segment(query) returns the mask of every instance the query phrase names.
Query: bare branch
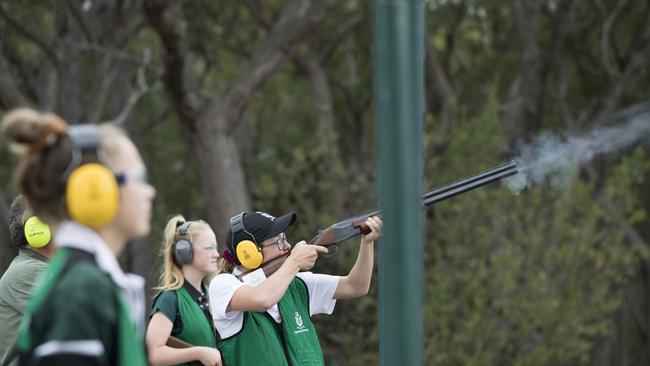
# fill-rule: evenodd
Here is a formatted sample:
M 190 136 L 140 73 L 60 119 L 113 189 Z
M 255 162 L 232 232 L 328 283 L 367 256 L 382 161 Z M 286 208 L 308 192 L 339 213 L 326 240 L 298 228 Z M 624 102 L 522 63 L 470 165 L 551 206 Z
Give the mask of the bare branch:
M 166 119 L 170 116 L 172 111 L 169 107 L 166 107 L 161 113 L 143 124 L 141 128 L 139 128 L 139 131 L 143 131 L 147 133 L 151 131 L 153 129 L 158 126 Z
M 141 67 L 138 71 L 137 76 L 137 83 L 138 87 L 136 89 L 129 97 L 122 111 L 111 121 L 117 125 L 123 125 L 129 116 L 135 106 L 142 96 L 144 96 L 150 89 L 146 81 L 145 72 L 145 68 Z M 151 63 L 151 56 L 149 52 L 145 52 L 143 60 L 143 63 Z
M 150 63 L 143 63 L 143 61 L 131 55 L 116 48 L 104 46 L 98 44 L 84 43 L 68 41 L 64 41 L 65 44 L 77 50 L 88 50 L 103 54 L 108 57 L 131 64 L 138 67 L 143 67 L 156 75 L 161 75 L 164 71 Z
M 263 8 L 259 2 L 255 0 L 246 0 L 242 1 L 249 11 L 252 16 L 256 19 L 257 23 L 261 25 L 267 32 L 272 30 L 272 22 L 268 18 L 267 14 L 263 14 Z
M 231 134 L 238 126 L 241 120 L 240 116 L 246 108 L 250 100 L 251 95 L 269 79 L 285 59 L 294 45 L 308 35 L 315 25 L 321 21 L 331 8 L 341 3 L 343 0 L 314 0 L 310 1 L 301 0 L 288 2 L 279 21 L 275 24 L 271 33 L 263 45 L 256 53 L 251 61 L 239 74 L 224 95 L 224 104 L 226 116 L 223 120 L 231 124 L 222 127 Z
M 58 70 L 59 67 L 59 60 L 55 52 L 46 42 L 33 32 L 30 31 L 26 28 L 19 22 L 11 17 L 7 12 L 5 8 L 6 3 L 2 3 L 0 6 L 0 17 L 4 18 L 7 22 L 21 34 L 26 38 L 38 46 L 48 57 L 51 62 L 55 65 Z
M 165 64 L 165 85 L 171 97 L 172 104 L 179 115 L 182 124 L 189 128 L 194 129 L 193 123 L 196 119 L 199 103 L 196 97 L 189 92 L 188 80 L 185 76 L 185 33 L 182 24 L 182 2 L 175 0 L 145 0 L 144 5 L 145 13 L 149 21 L 158 34 L 166 51 Z
M 116 75 L 116 70 L 112 65 L 113 63 L 111 58 L 107 57 L 100 57 L 95 64 L 94 74 L 91 83 L 91 90 L 94 92 L 88 97 L 88 101 L 86 105 L 86 115 L 83 119 L 89 123 L 98 123 L 102 113 L 104 103 L 107 96 L 110 86 L 114 80 Z
M 368 18 L 370 11 L 370 7 L 365 7 L 364 11 L 349 18 L 339 27 L 332 37 L 328 40 L 327 44 L 319 54 L 320 60 L 327 60 L 334 51 L 340 44 L 342 39 L 350 34 L 350 32 L 360 25 L 364 23 Z
M 610 119 L 617 106 L 622 94 L 632 79 L 634 75 L 650 62 L 650 44 L 646 44 L 645 48 L 634 54 L 630 58 L 629 62 L 623 71 L 616 80 L 616 82 L 609 90 L 608 94 L 605 98 L 600 109 L 593 122 L 594 126 L 602 125 Z
M 27 106 L 27 99 L 19 90 L 9 71 L 7 70 L 4 59 L 0 52 L 0 105 L 5 109 L 9 109 L 20 106 Z
M 610 32 L 627 0 L 619 0 L 616 4 L 614 8 L 609 14 L 603 26 L 601 38 L 601 60 L 606 71 L 610 79 L 614 78 L 617 74 L 616 69 L 611 65 L 609 52 L 610 54 L 609 46 Z
M 71 0 L 67 0 L 66 3 L 68 8 L 73 18 L 79 26 L 87 41 L 91 43 L 95 40 L 85 20 L 83 15 L 80 11 L 79 6 Z
M 443 61 L 442 65 L 445 73 L 449 74 L 450 65 L 452 56 L 455 48 L 455 41 L 456 37 L 459 33 L 458 30 L 464 18 L 467 13 L 467 5 L 465 0 L 461 0 L 457 7 L 457 11 L 455 15 L 454 20 L 450 27 L 448 29 L 445 36 L 446 43 L 445 52 L 443 56 Z
M 558 68 L 558 90 L 556 94 L 557 98 L 556 99 L 559 107 L 559 111 L 563 121 L 570 131 L 575 131 L 576 127 L 575 119 L 572 112 L 567 99 L 569 88 L 569 72 L 566 57 L 559 57 Z

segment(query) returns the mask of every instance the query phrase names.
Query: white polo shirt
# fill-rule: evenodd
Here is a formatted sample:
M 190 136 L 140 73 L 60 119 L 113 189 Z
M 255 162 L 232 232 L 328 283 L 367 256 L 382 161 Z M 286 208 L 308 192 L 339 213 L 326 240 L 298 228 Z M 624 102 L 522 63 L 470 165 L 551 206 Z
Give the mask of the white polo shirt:
M 227 308 L 235 292 L 239 287 L 246 285 L 230 273 L 224 273 L 216 276 L 211 282 L 209 288 L 209 300 L 214 324 L 219 333 L 222 338 L 227 338 L 237 333 L 242 329 L 244 316 L 244 312 L 240 311 L 226 311 Z M 339 282 L 340 276 L 336 276 L 321 274 L 315 274 L 311 272 L 299 272 L 296 276 L 304 281 L 307 287 L 309 296 L 309 310 L 310 316 L 318 314 L 331 314 L 334 309 L 336 301 L 333 297 Z M 279 324 L 282 320 L 277 303 L 265 311 Z

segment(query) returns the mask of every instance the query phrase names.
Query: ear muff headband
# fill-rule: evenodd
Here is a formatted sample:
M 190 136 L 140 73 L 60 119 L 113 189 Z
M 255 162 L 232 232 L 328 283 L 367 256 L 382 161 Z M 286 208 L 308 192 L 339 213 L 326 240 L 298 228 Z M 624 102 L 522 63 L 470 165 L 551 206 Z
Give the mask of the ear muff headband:
M 188 230 L 192 222 L 190 221 L 186 221 L 180 225 L 177 229 L 175 237 L 175 241 L 172 253 L 173 259 L 175 264 L 179 267 L 191 263 L 193 259 L 193 247 L 192 243 L 191 234 Z
M 235 237 L 241 232 L 245 233 L 253 240 L 243 240 L 233 244 L 235 251 L 235 260 L 247 269 L 257 269 L 263 262 L 264 258 L 262 252 L 253 235 L 247 231 L 244 225 L 243 220 L 244 213 L 242 213 L 230 219 L 231 233 L 232 233 L 231 242 L 233 242 Z
M 73 158 L 68 170 L 72 170 L 71 174 L 66 174 L 67 179 L 66 190 L 66 202 L 69 215 L 74 220 L 87 226 L 95 228 L 103 226 L 113 221 L 117 213 L 119 201 L 119 187 L 115 176 L 102 162 L 102 153 L 98 125 L 72 125 L 68 131 L 73 147 Z M 83 163 L 83 154 L 87 152 L 94 152 L 101 163 Z
M 36 216 L 32 216 L 25 222 L 24 227 L 24 232 L 27 243 L 32 247 L 37 248 L 41 248 L 45 246 L 50 242 L 51 238 L 51 232 L 49 226 L 43 222 Z

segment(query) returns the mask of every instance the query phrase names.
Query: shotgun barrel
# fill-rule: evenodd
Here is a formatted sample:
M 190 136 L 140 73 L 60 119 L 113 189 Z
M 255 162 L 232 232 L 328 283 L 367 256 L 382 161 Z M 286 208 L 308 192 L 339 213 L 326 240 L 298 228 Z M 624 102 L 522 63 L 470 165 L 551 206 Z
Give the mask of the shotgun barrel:
M 458 195 L 472 190 L 518 173 L 516 161 L 511 161 L 482 172 L 439 187 L 433 189 L 423 194 L 422 199 L 422 206 L 426 207 Z M 369 217 L 381 215 L 381 210 L 375 210 L 363 214 L 352 217 L 334 224 L 323 230 L 309 242 L 311 244 L 325 246 L 334 245 L 358 235 L 369 233 L 369 229 L 364 222 Z M 282 264 L 286 259 L 287 255 L 277 258 L 265 264 L 262 268 L 267 277 L 274 273 Z
M 436 203 L 494 182 L 517 173 L 517 165 L 515 161 L 511 161 L 482 172 L 430 190 L 422 195 L 422 206 L 426 207 Z M 309 243 L 323 246 L 333 245 L 360 234 L 367 234 L 370 230 L 364 223 L 367 218 L 374 216 L 381 215 L 381 210 L 376 210 L 352 217 L 334 224 L 323 230 L 315 237 Z

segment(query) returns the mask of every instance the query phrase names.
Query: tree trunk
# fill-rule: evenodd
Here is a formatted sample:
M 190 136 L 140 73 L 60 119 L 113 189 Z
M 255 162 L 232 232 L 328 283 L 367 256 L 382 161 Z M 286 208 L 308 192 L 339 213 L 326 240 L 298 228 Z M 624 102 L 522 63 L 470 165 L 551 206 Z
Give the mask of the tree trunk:
M 344 181 L 345 174 L 339 150 L 339 137 L 336 129 L 331 90 L 328 78 L 322 63 L 317 57 L 308 57 L 305 62 L 311 84 L 311 89 L 314 105 L 316 109 L 316 117 L 317 121 L 316 134 L 319 143 L 316 151 L 323 159 L 323 165 L 319 168 L 327 182 L 331 182 L 331 189 L 327 194 L 328 198 L 324 200 L 322 210 L 335 217 L 339 217 L 343 216 L 344 201 L 344 193 L 342 190 L 346 187 L 338 183 Z
M 218 127 L 232 122 L 226 120 L 226 114 L 221 107 L 208 110 L 197 120 L 196 129 L 192 136 L 201 179 L 201 186 L 205 203 L 207 219 L 221 243 L 225 240 L 229 225 L 229 219 L 240 212 L 249 209 L 246 184 L 235 137 L 230 134 L 219 131 Z
M 428 112 L 435 115 L 436 103 L 440 103 L 440 126 L 436 129 L 435 138 L 430 144 L 427 150 L 427 157 L 433 157 L 443 153 L 446 148 L 451 137 L 451 133 L 454 121 L 456 117 L 457 99 L 456 93 L 449 77 L 441 65 L 437 52 L 432 42 L 426 42 L 425 49 L 426 80 L 430 95 L 426 103 Z
M 540 125 L 541 119 L 538 102 L 543 94 L 541 77 L 540 52 L 537 40 L 541 4 L 539 0 L 513 0 L 512 9 L 516 30 L 521 37 L 522 47 L 518 73 L 511 85 L 504 111 L 503 122 L 510 141 L 510 145 L 513 146 L 521 136 L 529 140 Z
M 145 287 L 146 305 L 145 309 L 150 309 L 154 293 L 153 287 L 157 285 L 157 279 L 152 277 L 153 273 L 154 255 L 155 250 L 152 250 L 152 246 L 147 238 L 141 238 L 131 242 L 127 248 L 128 261 L 129 265 L 127 271 L 144 277 L 145 281 Z M 145 315 L 145 319 L 148 319 L 148 311 Z
M 186 61 L 187 56 L 182 2 L 175 0 L 148 0 L 144 2 L 145 14 L 162 41 L 165 51 L 165 84 L 173 106 L 182 123 L 190 132 L 193 140 L 208 220 L 220 240 L 224 240 L 228 229 L 230 217 L 249 208 L 246 185 L 235 138 L 235 134 L 241 124 L 244 114 L 254 95 L 279 69 L 295 45 L 309 35 L 313 30 L 341 0 L 321 0 L 317 1 L 293 0 L 287 3 L 267 39 L 256 49 L 252 58 L 248 61 L 222 94 L 213 97 L 203 103 L 198 102 L 201 90 L 192 84 Z

